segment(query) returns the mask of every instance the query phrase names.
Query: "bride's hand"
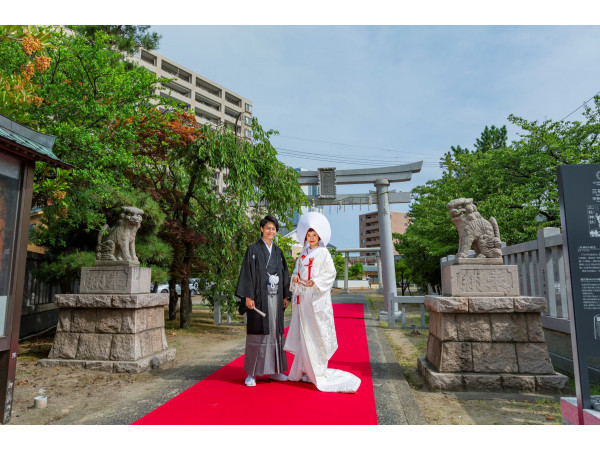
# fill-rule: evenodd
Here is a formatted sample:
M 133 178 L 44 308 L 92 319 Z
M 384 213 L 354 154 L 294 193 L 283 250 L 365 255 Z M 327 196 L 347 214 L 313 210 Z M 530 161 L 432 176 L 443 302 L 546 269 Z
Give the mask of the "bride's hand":
M 298 283 L 300 278 L 299 277 L 298 275 L 294 276 L 292 279 L 292 283 Z
M 305 284 L 305 286 L 311 287 L 315 285 L 313 284 L 315 284 L 313 280 L 308 280 Z

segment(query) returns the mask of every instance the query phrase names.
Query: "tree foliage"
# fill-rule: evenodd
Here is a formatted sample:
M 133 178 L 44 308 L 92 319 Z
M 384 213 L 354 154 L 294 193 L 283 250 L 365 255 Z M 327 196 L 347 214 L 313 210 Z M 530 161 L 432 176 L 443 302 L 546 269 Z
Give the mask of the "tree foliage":
M 276 242 L 282 251 L 286 260 L 288 267 L 289 272 L 290 276 L 295 266 L 296 259 L 292 255 L 292 248 L 295 242 L 293 238 L 289 236 L 282 236 L 279 232 L 278 234 Z
M 149 50 L 154 50 L 158 48 L 160 40 L 162 36 L 155 32 L 148 32 L 150 25 L 74 25 L 69 27 L 77 32 L 94 40 L 97 32 L 102 32 L 109 36 L 109 43 L 120 51 L 132 54 L 139 50 L 142 47 Z
M 31 116 L 30 106 L 38 107 L 42 104 L 43 98 L 40 93 L 39 75 L 45 72 L 48 68 L 51 60 L 46 51 L 50 46 L 51 29 L 47 27 L 11 25 L 0 25 L 0 113 L 24 124 L 31 125 L 35 123 Z
M 412 281 L 412 271 L 410 266 L 409 266 L 404 258 L 396 261 L 395 262 L 396 283 L 399 284 L 402 294 L 403 297 L 408 289 L 410 294 L 410 284 Z M 394 237 L 396 238 L 396 233 L 394 233 Z
M 114 224 L 122 206 L 133 205 L 146 211 L 136 242 L 140 262 L 153 268 L 153 281 L 179 282 L 182 288 L 180 326 L 189 326 L 191 303 L 187 278 L 199 277 L 202 286 L 208 286 L 207 297 L 223 299 L 228 310 L 236 308 L 233 294 L 245 248 L 259 237 L 259 220 L 267 213 L 286 218 L 307 201 L 297 181 L 298 174 L 279 161 L 270 140 L 275 131 L 265 130 L 253 119 L 253 141 L 238 137 L 231 130 L 198 125 L 194 117 L 159 96 L 160 82 L 167 82 L 142 68 L 125 62 L 121 53 L 115 51 L 115 37 L 95 28 L 93 36 L 57 32 L 52 35 L 47 51 L 51 62 L 49 69 L 34 75 L 43 103 L 22 105 L 40 130 L 58 137 L 53 149 L 58 158 L 75 166 L 71 174 L 51 172 L 43 164 L 36 169 L 36 178 L 40 187 L 36 202 L 43 207 L 42 226 L 36 228 L 35 242 L 50 249 L 57 260 L 44 268 L 48 277 L 60 278 L 63 285 L 78 274 L 77 264 L 89 264 L 89 256 L 94 254 L 98 231 L 105 223 Z M 216 193 L 213 174 L 223 172 L 227 178 L 225 192 Z M 8 69 L 18 70 L 22 55 L 15 51 L 6 62 Z M 53 180 L 60 194 L 45 186 L 48 180 Z
M 332 258 L 337 275 L 336 278 L 339 279 L 343 279 L 344 275 L 345 260 L 345 256 L 341 253 L 336 251 L 334 247 L 329 249 Z
M 450 200 L 461 197 L 472 198 L 483 218 L 495 217 L 499 225 L 501 237 L 508 245 L 535 239 L 537 230 L 543 227 L 560 227 L 560 217 L 557 186 L 557 167 L 562 164 L 583 164 L 600 162 L 598 137 L 600 133 L 600 97 L 596 97 L 592 105 L 585 108 L 581 121 L 531 121 L 512 115 L 507 119 L 522 130 L 517 140 L 507 144 L 505 127 L 486 127 L 476 142 L 473 151 L 455 146 L 441 159 L 445 169 L 440 179 L 431 181 L 413 190 L 411 207 L 409 214 L 414 220 L 405 233 L 397 238 L 397 249 L 403 255 L 413 271 L 415 281 L 424 287 L 428 285 L 439 288 L 440 281 L 439 258 L 456 253 L 458 242 L 458 235 L 445 206 Z
M 365 273 L 364 267 L 361 262 L 356 262 L 349 268 L 348 273 L 349 279 L 353 279 L 355 280 L 362 279 Z
M 306 201 L 297 181 L 297 173 L 277 160 L 276 153 L 269 140 L 274 131 L 265 132 L 255 119 L 253 123 L 254 142 L 239 138 L 228 127 L 211 128 L 207 125 L 199 126 L 192 115 L 185 113 L 165 114 L 155 111 L 157 118 L 123 122 L 121 126 L 130 127 L 138 133 L 135 153 L 142 162 L 128 173 L 131 183 L 157 200 L 166 214 L 166 219 L 158 235 L 173 247 L 174 255 L 169 272 L 172 278 L 181 284 L 182 290 L 180 323 L 183 328 L 188 326 L 191 307 L 187 280 L 193 276 L 199 278 L 201 285 L 208 286 L 207 298 L 212 301 L 219 299 L 230 313 L 236 308 L 234 293 L 241 262 L 247 246 L 260 236 L 258 222 L 267 212 L 280 217 L 288 217 L 290 210 L 298 210 Z M 223 172 L 227 176 L 226 190 L 216 194 L 213 174 Z M 175 318 L 177 297 L 173 296 L 170 303 L 170 318 Z M 250 216 L 248 205 L 255 205 Z

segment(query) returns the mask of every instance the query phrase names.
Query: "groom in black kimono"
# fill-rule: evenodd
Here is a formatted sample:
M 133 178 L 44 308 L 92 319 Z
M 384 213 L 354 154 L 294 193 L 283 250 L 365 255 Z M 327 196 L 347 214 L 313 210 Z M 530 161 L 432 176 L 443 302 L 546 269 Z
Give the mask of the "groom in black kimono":
M 287 376 L 282 373 L 288 370 L 286 354 L 283 350 L 284 342 L 284 312 L 291 297 L 289 289 L 290 281 L 286 261 L 282 251 L 273 241 L 279 228 L 278 219 L 268 214 L 260 223 L 261 237 L 257 242 L 249 246 L 244 257 L 235 293 L 241 301 L 239 309 L 240 314 L 247 313 L 247 333 L 244 366 L 247 377 L 245 381 L 246 386 L 256 386 L 256 376 L 269 375 L 272 380 L 287 381 Z M 264 318 L 258 311 L 264 313 Z

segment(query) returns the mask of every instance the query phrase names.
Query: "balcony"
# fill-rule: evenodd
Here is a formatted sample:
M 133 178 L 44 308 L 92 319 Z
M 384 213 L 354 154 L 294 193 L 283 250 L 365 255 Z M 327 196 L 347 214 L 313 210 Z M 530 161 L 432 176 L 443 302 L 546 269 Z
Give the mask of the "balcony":
M 222 90 L 219 88 L 197 77 L 196 78 L 196 87 L 204 92 L 208 93 L 216 97 L 221 98 L 222 96 Z
M 157 57 L 148 52 L 144 50 L 141 50 L 140 59 L 150 65 L 155 66 L 157 65 Z
M 240 114 L 240 112 L 238 112 L 226 106 L 224 111 L 226 115 L 230 117 L 236 122 Z
M 227 102 L 241 108 L 242 104 L 242 103 L 241 99 L 231 94 L 226 92 L 225 94 L 225 98 Z
M 177 98 L 163 92 L 161 92 L 159 96 L 170 99 L 174 101 L 181 107 L 186 110 L 190 110 L 191 109 L 191 105 Z
M 221 108 L 221 104 L 211 99 L 200 94 L 196 93 L 195 98 L 196 102 L 201 104 L 213 110 L 218 111 L 220 112 Z
M 178 83 L 173 82 L 169 82 L 169 83 L 164 84 L 164 86 L 183 97 L 192 99 L 191 98 L 191 91 L 190 89 L 178 84 Z
M 162 71 L 174 76 L 188 83 L 191 83 L 191 74 L 163 60 L 161 66 Z
M 217 116 L 197 106 L 195 109 L 195 115 L 199 118 L 218 126 L 220 123 L 220 117 Z

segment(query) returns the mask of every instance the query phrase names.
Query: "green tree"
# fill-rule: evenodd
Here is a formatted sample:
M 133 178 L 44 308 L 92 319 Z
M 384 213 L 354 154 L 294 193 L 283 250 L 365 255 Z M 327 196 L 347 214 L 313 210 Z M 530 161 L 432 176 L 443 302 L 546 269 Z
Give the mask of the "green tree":
M 339 279 L 343 279 L 344 275 L 345 260 L 345 256 L 343 254 L 336 251 L 334 247 L 329 249 L 332 258 L 337 275 L 336 278 Z
M 150 25 L 74 25 L 69 27 L 75 31 L 90 38 L 94 39 L 98 32 L 102 32 L 109 36 L 109 43 L 120 51 L 132 54 L 139 50 L 142 47 L 149 50 L 154 50 L 158 48 L 162 36 L 155 32 L 148 32 Z
M 98 230 L 107 222 L 112 223 L 115 209 L 128 204 L 140 207 L 145 210 L 143 226 L 139 233 L 140 258 L 143 264 L 157 264 L 173 253 L 151 236 L 151 232 L 164 218 L 154 199 L 148 196 L 140 198 L 125 175 L 140 162 L 132 153 L 130 143 L 135 135 L 130 129 L 118 125 L 145 115 L 153 107 L 151 102 L 160 102 L 162 98 L 151 92 L 156 88 L 157 77 L 140 67 L 126 67 L 120 54 L 112 51 L 106 34 L 98 33 L 93 43 L 81 36 L 55 32 L 51 37 L 46 52 L 51 61 L 49 69 L 33 76 L 32 80 L 40 86 L 38 93 L 44 100 L 39 106 L 32 104 L 23 106 L 41 131 L 58 137 L 53 149 L 58 157 L 74 166 L 66 187 L 64 177 L 43 164 L 36 165 L 36 184 L 43 187 L 51 179 L 60 187 L 50 196 L 43 190 L 34 199 L 37 205 L 43 207 L 42 226 L 36 228 L 35 243 L 48 248 L 57 258 L 78 251 L 95 251 Z M 16 57 L 4 60 L 7 66 L 17 67 L 21 61 Z M 151 240 L 145 242 L 145 235 Z M 140 204 L 130 203 L 139 200 Z
M 259 221 L 267 212 L 280 217 L 288 217 L 289 210 L 299 209 L 307 201 L 297 181 L 297 173 L 277 160 L 275 151 L 268 138 L 275 132 L 263 130 L 255 119 L 253 123 L 253 142 L 238 137 L 227 127 L 212 128 L 197 125 L 193 116 L 180 113 L 175 115 L 161 115 L 163 123 L 158 120 L 131 122 L 123 125 L 137 131 L 136 153 L 144 163 L 132 172 L 131 184 L 157 198 L 167 217 L 158 235 L 174 248 L 174 257 L 169 271 L 171 280 L 181 282 L 180 327 L 189 327 L 191 304 L 187 280 L 196 274 L 202 286 L 208 286 L 207 296 L 212 303 L 219 298 L 229 312 L 233 312 L 237 303 L 233 295 L 242 259 L 247 246 L 259 237 Z M 214 171 L 221 171 L 227 174 L 227 186 L 224 192 L 215 194 Z M 175 315 L 174 298 L 171 304 L 170 319 Z M 249 205 L 256 205 L 251 208 L 252 218 L 248 216 Z
M 362 263 L 358 262 L 356 262 L 348 269 L 349 279 L 353 279 L 357 280 L 362 279 L 365 273 Z
M 47 70 L 50 64 L 50 59 L 46 51 L 51 45 L 49 41 L 51 36 L 51 29 L 46 27 L 11 25 L 0 25 L 0 114 L 10 117 L 14 120 L 30 126 L 36 126 L 31 116 L 31 107 L 39 107 L 43 100 L 40 93 L 39 75 Z
M 458 235 L 456 229 L 449 216 L 445 205 L 451 200 L 459 197 L 473 198 L 482 214 L 490 214 L 486 204 L 480 202 L 483 198 L 487 198 L 495 191 L 496 183 L 492 186 L 488 181 L 492 174 L 488 173 L 484 176 L 480 176 L 481 167 L 491 154 L 502 152 L 506 144 L 506 127 L 486 126 L 480 137 L 476 141 L 474 151 L 458 146 L 453 148 L 441 158 L 445 169 L 440 179 L 428 181 L 425 185 L 419 186 L 412 191 L 412 201 L 409 215 L 414 219 L 404 235 L 395 235 L 397 251 L 402 254 L 406 265 L 410 268 L 414 282 L 425 292 L 431 290 L 440 292 L 441 276 L 439 266 L 440 258 L 455 253 L 458 245 Z
M 408 289 L 410 295 L 410 284 L 412 281 L 412 272 L 410 267 L 404 258 L 395 261 L 395 265 L 396 281 L 400 286 L 403 297 Z
M 508 120 L 522 129 L 518 140 L 506 145 L 506 128 L 487 127 L 476 142 L 474 151 L 454 148 L 442 158 L 445 169 L 441 179 L 431 181 L 413 190 L 410 215 L 415 219 L 405 234 L 398 239 L 398 251 L 403 254 L 412 271 L 416 281 L 421 287 L 438 286 L 440 282 L 439 259 L 456 252 L 458 236 L 445 207 L 446 203 L 455 198 L 472 198 L 483 218 L 494 216 L 499 224 L 501 239 L 510 245 L 535 239 L 537 230 L 544 227 L 560 227 L 560 217 L 557 184 L 557 167 L 562 164 L 600 163 L 599 139 L 600 133 L 600 97 L 595 97 L 593 103 L 584 109 L 581 120 L 556 122 L 549 120 L 539 123 L 511 115 Z
M 286 259 L 286 264 L 287 262 L 289 273 L 290 271 L 290 276 L 295 266 L 296 259 L 292 255 L 292 248 L 295 242 L 293 238 L 291 237 L 282 236 L 280 233 L 278 233 L 276 243 L 281 249 Z

